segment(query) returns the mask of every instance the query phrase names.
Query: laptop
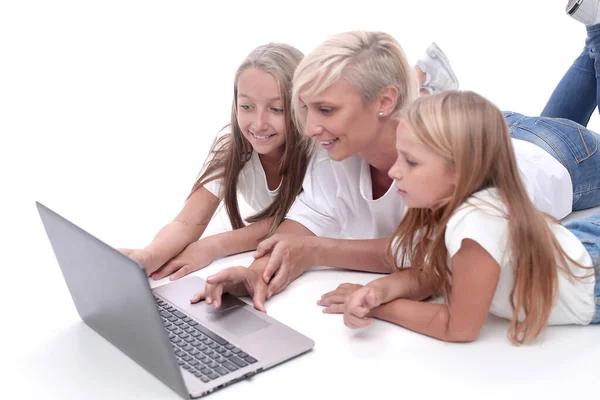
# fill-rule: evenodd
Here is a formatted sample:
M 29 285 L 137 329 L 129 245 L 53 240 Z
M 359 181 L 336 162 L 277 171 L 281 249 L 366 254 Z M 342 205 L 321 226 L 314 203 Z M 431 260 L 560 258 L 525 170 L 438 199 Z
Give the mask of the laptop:
M 233 296 L 225 294 L 220 308 L 216 309 L 204 303 L 191 304 L 189 299 L 204 287 L 204 280 L 196 276 L 187 277 L 151 290 L 143 267 L 117 250 L 106 244 L 40 203 L 35 203 L 79 315 L 86 324 L 168 386 L 183 398 L 200 397 L 253 375 L 308 351 L 314 347 L 314 341 Z

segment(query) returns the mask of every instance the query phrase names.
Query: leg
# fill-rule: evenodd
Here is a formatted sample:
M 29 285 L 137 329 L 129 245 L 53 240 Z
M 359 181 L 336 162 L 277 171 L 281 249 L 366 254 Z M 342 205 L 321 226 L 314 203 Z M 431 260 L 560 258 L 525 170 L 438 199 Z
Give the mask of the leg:
M 582 243 L 590 255 L 595 269 L 590 271 L 590 273 L 595 272 L 595 281 L 596 312 L 591 322 L 591 323 L 596 324 L 600 323 L 600 213 L 586 218 L 571 222 L 565 225 Z
M 575 61 L 563 77 L 555 89 L 540 116 L 555 118 L 565 118 L 576 122 L 581 125 L 586 126 L 593 112 L 597 105 L 597 83 L 594 62 L 590 56 L 590 51 L 586 46 L 581 54 Z
M 581 125 L 566 119 L 538 117 L 528 117 L 518 114 L 507 112 L 505 116 L 512 137 L 532 143 L 543 149 L 564 165 L 570 174 L 573 186 L 573 211 L 582 210 L 600 205 L 600 154 L 598 148 L 600 136 Z
M 589 50 L 589 56 L 592 60 L 594 65 L 594 75 L 596 82 L 595 88 L 596 92 L 596 105 L 600 104 L 600 91 L 598 88 L 600 85 L 600 24 L 594 24 L 586 27 L 587 33 L 586 46 Z
M 420 95 L 433 94 L 445 90 L 457 90 L 459 86 L 459 82 L 454 72 L 446 55 L 437 44 L 432 43 L 417 62 L 414 68 L 417 76 L 420 88 Z

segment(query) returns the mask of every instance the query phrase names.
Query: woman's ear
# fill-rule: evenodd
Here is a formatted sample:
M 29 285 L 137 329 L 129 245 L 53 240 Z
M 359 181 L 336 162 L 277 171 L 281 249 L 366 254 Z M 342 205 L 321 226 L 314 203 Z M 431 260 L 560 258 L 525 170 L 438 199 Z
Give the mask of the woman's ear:
M 379 96 L 379 104 L 378 113 L 380 113 L 380 116 L 388 116 L 394 113 L 396 107 L 398 96 L 398 91 L 396 87 L 391 85 L 382 89 L 382 90 Z

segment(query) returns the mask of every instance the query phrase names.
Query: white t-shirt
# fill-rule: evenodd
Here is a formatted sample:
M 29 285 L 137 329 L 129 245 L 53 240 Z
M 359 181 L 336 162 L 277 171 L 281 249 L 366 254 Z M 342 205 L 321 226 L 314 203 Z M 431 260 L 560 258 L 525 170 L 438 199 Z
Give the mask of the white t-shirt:
M 500 266 L 501 270 L 499 281 L 491 304 L 490 313 L 511 320 L 514 315 L 510 305 L 510 295 L 513 285 L 513 267 L 508 242 L 508 221 L 496 207 L 504 212 L 505 206 L 495 188 L 480 191 L 469 198 L 467 202 L 460 206 L 450 219 L 446 228 L 445 241 L 449 257 L 453 257 L 460 249 L 463 239 L 470 239 L 476 242 L 488 252 Z M 570 263 L 569 267 L 576 276 L 587 278 L 569 280 L 567 275 L 559 269 L 558 276 L 558 298 L 549 318 L 549 325 L 576 324 L 585 325 L 590 323 L 595 314 L 595 298 L 594 291 L 595 281 L 593 269 L 585 269 Z M 549 222 L 558 241 L 569 257 L 585 266 L 593 265 L 590 255 L 577 237 L 562 225 Z
M 307 170 L 303 185 L 303 189 L 285 218 L 299 222 L 318 236 L 353 239 L 372 239 L 389 237 L 398 225 L 405 212 L 405 206 L 393 183 L 385 194 L 377 200 L 373 200 L 372 191 L 372 184 L 369 164 L 356 154 L 340 162 L 332 161 L 324 149 L 318 148 L 315 152 L 313 159 Z
M 356 154 L 340 162 L 332 161 L 328 156 L 325 150 L 320 147 L 316 151 L 313 161 L 307 170 L 303 185 L 303 191 L 298 197 L 285 218 L 299 222 L 318 236 L 355 239 L 373 239 L 391 236 L 403 217 L 406 207 L 393 183 L 381 199 L 373 200 L 372 193 L 372 184 L 369 164 Z M 525 141 L 512 139 L 520 174 L 526 189 L 533 202 L 540 210 L 560 219 L 571 213 L 573 192 L 571 178 L 565 167 L 540 147 Z
M 573 186 L 569 172 L 561 163 L 543 149 L 531 143 L 516 139 L 511 139 L 522 181 L 531 200 L 538 209 L 558 219 L 562 219 L 572 212 Z
M 276 196 L 281 186 L 274 190 L 269 190 L 267 183 L 266 176 L 258 155 L 254 150 L 250 159 L 243 167 L 238 178 L 237 191 L 254 211 L 259 212 L 267 208 L 272 202 Z M 221 200 L 223 199 L 222 185 L 222 181 L 219 179 L 208 182 L 204 187 Z

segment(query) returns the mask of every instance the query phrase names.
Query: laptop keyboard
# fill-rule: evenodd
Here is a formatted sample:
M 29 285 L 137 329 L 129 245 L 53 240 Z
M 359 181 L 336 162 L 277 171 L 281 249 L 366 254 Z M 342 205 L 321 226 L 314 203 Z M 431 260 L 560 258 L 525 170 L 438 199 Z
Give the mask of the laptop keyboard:
M 206 383 L 258 361 L 242 350 L 201 325 L 162 299 L 155 297 L 161 317 L 165 325 L 179 365 Z

